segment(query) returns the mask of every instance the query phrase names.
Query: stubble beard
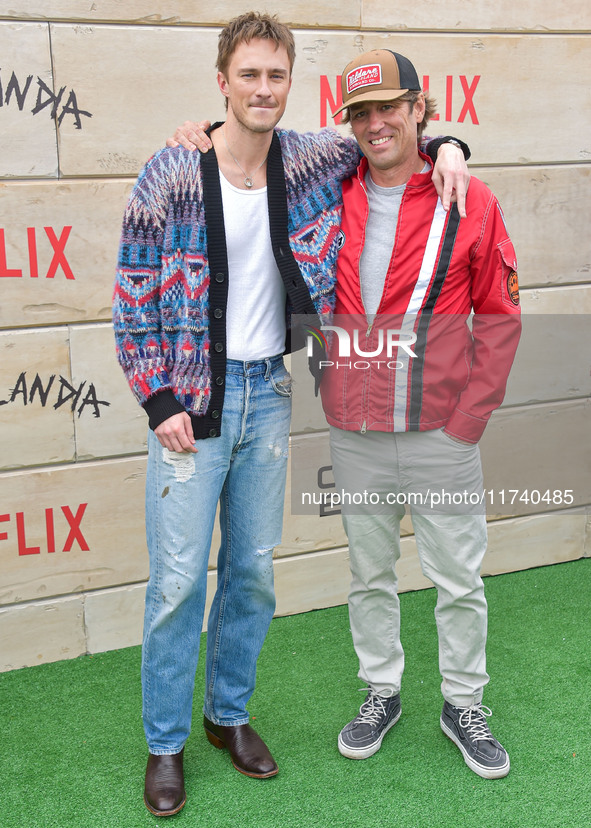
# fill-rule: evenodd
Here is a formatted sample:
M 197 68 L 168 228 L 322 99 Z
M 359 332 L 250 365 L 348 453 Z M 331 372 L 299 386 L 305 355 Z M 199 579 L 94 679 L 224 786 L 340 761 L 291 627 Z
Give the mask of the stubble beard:
M 269 110 L 274 114 L 271 122 L 262 123 L 254 118 L 251 119 L 244 116 L 242 112 L 238 115 L 233 109 L 232 111 L 235 118 L 242 130 L 256 134 L 263 134 L 273 131 L 273 130 L 279 121 L 283 113 L 277 115 L 277 107 Z

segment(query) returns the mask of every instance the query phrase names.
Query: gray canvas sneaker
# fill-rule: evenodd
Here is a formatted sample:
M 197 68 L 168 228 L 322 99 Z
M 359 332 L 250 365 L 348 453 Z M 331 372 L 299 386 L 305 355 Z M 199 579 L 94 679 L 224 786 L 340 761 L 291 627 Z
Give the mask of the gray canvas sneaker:
M 492 711 L 488 708 L 479 704 L 468 707 L 455 707 L 446 701 L 443 707 L 440 722 L 443 732 L 458 746 L 464 757 L 465 762 L 475 773 L 484 778 L 498 778 L 506 776 L 510 769 L 510 761 L 507 753 L 500 743 L 493 737 L 487 723 L 486 718 L 492 715 Z
M 390 697 L 380 695 L 370 687 L 365 702 L 361 705 L 359 715 L 343 728 L 338 738 L 338 749 L 343 756 L 353 759 L 365 759 L 377 752 L 380 748 L 383 739 L 388 730 L 393 727 L 400 717 L 401 713 L 400 693 Z

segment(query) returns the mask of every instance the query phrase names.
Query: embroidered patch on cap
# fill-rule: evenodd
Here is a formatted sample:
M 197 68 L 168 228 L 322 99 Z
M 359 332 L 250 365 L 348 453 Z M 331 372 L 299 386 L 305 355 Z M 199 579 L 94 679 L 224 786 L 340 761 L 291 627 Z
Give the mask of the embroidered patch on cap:
M 381 84 L 382 81 L 381 64 L 370 64 L 358 67 L 348 73 L 346 80 L 347 86 L 347 93 L 350 94 L 357 89 L 361 87 Z

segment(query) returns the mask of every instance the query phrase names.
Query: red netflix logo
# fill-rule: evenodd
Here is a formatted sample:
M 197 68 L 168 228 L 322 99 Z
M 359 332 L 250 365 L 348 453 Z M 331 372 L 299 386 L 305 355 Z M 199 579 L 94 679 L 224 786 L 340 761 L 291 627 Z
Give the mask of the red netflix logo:
M 77 507 L 75 514 L 69 506 L 61 506 L 61 514 L 57 514 L 57 524 L 58 534 L 64 535 L 67 530 L 62 549 L 63 552 L 70 552 L 76 542 L 82 551 L 89 551 L 89 547 L 83 534 L 80 525 L 88 504 L 84 502 Z M 41 546 L 29 546 L 27 542 L 25 512 L 15 512 L 14 519 L 18 552 L 18 556 L 41 554 Z M 53 508 L 45 508 L 45 552 L 52 553 L 56 552 L 56 516 Z M 0 523 L 12 522 L 13 516 L 9 514 L 0 514 Z M 0 532 L 0 541 L 9 539 L 9 532 Z M 64 517 L 66 524 L 64 528 Z
M 463 123 L 469 115 L 473 124 L 478 125 L 479 123 L 474 103 L 474 95 L 481 77 L 480 75 L 474 76 L 470 84 L 466 76 L 460 75 L 458 78 L 460 86 L 461 101 L 461 108 L 457 117 L 456 123 Z M 445 85 L 445 121 L 450 122 L 454 120 L 453 114 L 454 110 L 455 98 L 454 92 L 457 91 L 457 84 L 454 80 L 454 76 L 447 75 Z M 423 89 L 425 94 L 429 93 L 430 85 L 430 80 L 429 76 L 423 76 Z M 438 112 L 431 120 L 435 121 L 440 119 L 440 115 Z
M 45 234 L 50 245 L 53 255 L 45 276 L 48 280 L 54 278 L 60 267 L 67 280 L 74 280 L 75 276 L 67 260 L 65 253 L 65 247 L 73 226 L 64 226 L 58 236 L 52 227 L 44 227 Z M 28 275 L 32 278 L 39 278 L 39 272 L 37 238 L 36 227 L 27 227 L 28 255 Z M 23 268 L 12 268 L 8 267 L 4 230 L 0 228 L 0 277 L 11 278 L 23 278 Z
M 481 75 L 474 76 L 470 82 L 465 75 L 454 76 L 449 74 L 445 79 L 444 90 L 434 89 L 433 93 L 438 102 L 443 101 L 443 113 L 435 115 L 431 120 L 436 121 L 440 120 L 442 116 L 446 122 L 464 123 L 468 117 L 475 126 L 479 124 L 474 98 L 478 85 L 481 79 Z M 334 95 L 327 75 L 320 75 L 320 127 L 326 127 L 332 112 L 342 105 L 341 77 L 336 75 Z M 430 88 L 430 76 L 423 76 L 423 91 L 428 94 Z M 342 112 L 333 119 L 335 125 L 342 123 Z

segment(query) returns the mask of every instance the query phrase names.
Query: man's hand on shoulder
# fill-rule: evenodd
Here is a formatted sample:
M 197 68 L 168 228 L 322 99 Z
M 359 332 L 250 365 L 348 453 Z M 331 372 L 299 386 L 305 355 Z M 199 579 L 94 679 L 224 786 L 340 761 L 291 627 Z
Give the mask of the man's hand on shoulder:
M 453 202 L 457 202 L 458 211 L 462 219 L 466 217 L 465 201 L 470 179 L 470 174 L 462 150 L 458 147 L 449 143 L 443 143 L 439 148 L 437 154 L 437 161 L 434 168 L 432 179 L 433 183 L 442 202 L 443 207 L 447 212 Z
M 190 416 L 185 412 L 181 412 L 166 419 L 155 428 L 154 432 L 162 446 L 171 451 L 179 453 L 186 452 L 197 453 L 198 450 L 195 446 L 195 441 Z
M 185 121 L 182 126 L 177 127 L 173 136 L 168 138 L 166 142 L 166 146 L 171 147 L 176 147 L 180 145 L 190 151 L 197 149 L 204 153 L 208 151 L 212 146 L 212 142 L 205 132 L 211 125 L 210 121 L 207 120 L 198 122 Z

